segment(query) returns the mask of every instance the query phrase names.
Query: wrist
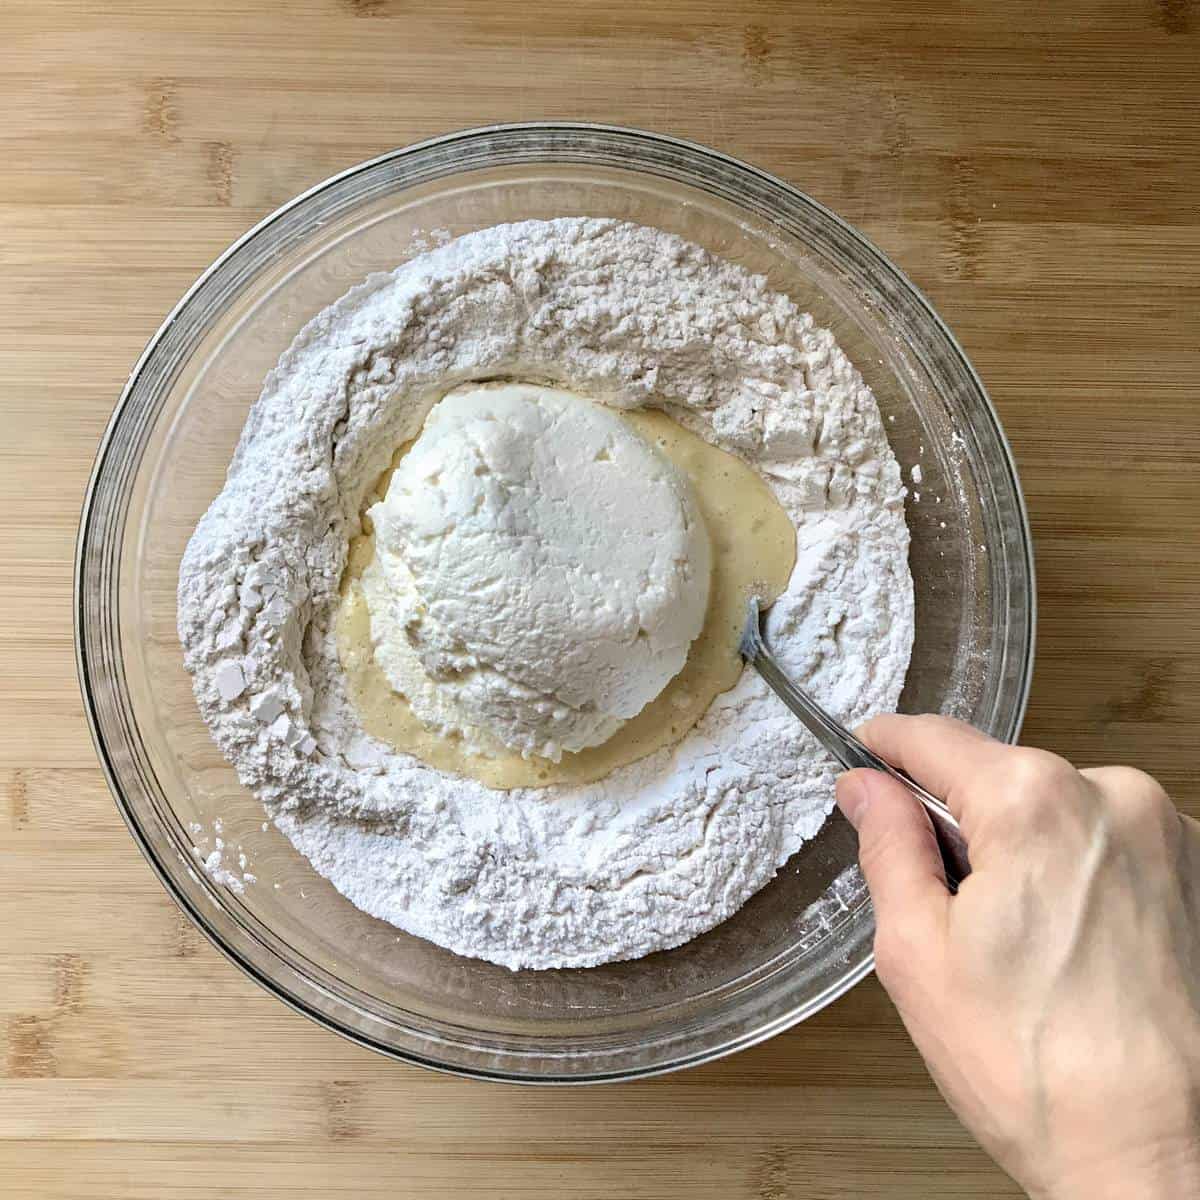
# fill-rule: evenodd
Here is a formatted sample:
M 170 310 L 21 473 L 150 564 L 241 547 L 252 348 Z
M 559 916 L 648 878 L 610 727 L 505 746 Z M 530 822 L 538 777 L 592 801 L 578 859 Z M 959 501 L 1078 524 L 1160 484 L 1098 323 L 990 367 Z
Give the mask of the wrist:
M 1062 1180 L 1055 1186 L 1031 1193 L 1035 1200 L 1162 1200 L 1175 1197 L 1200 1196 L 1200 1142 L 1176 1149 L 1149 1148 L 1143 1153 L 1120 1164 L 1101 1159 L 1092 1167 Z

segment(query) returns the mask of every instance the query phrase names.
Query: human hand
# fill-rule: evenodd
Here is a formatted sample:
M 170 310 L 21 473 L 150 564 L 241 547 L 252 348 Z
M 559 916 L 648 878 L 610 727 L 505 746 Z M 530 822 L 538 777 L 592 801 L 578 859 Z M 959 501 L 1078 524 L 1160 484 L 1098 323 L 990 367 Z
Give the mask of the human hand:
M 1079 770 L 1050 753 L 1005 745 L 949 718 L 886 716 L 857 731 L 864 742 L 946 801 L 962 826 L 974 868 L 955 897 L 948 893 L 929 819 L 904 788 L 879 772 L 857 769 L 838 779 L 838 804 L 859 833 L 861 862 L 876 910 L 876 969 L 948 1104 L 996 1161 L 1037 1200 L 1087 1200 L 1200 1197 L 1200 824 L 1178 813 L 1154 779 L 1128 767 Z

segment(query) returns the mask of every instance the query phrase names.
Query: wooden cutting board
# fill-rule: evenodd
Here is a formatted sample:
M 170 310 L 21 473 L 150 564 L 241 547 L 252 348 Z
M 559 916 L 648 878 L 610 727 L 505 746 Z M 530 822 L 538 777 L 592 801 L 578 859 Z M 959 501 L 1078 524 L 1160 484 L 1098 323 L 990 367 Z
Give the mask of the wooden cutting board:
M 865 230 L 923 287 L 964 343 L 997 403 L 1020 464 L 1038 548 L 1041 606 L 1038 667 L 1026 738 L 1086 763 L 1122 760 L 1154 770 L 1187 809 L 1200 816 L 1196 745 L 1200 745 L 1200 7 L 1187 0 L 849 4 L 679 0 L 633 3 L 376 0 L 113 0 L 5 0 L 0 9 L 0 947 L 0 1195 L 18 1200 L 296 1200 L 301 1197 L 670 1197 L 777 1200 L 787 1197 L 1005 1197 L 1017 1194 L 944 1108 L 880 988 L 871 981 L 799 1029 L 730 1060 L 674 1077 L 627 1086 L 549 1092 L 457 1081 L 385 1061 L 322 1032 L 258 990 L 205 943 L 167 899 L 121 825 L 95 763 L 77 692 L 71 645 L 71 560 L 76 518 L 93 452 L 130 365 L 178 295 L 225 245 L 275 206 L 329 174 L 397 145 L 468 125 L 552 117 L 634 124 L 706 142 L 788 178 Z

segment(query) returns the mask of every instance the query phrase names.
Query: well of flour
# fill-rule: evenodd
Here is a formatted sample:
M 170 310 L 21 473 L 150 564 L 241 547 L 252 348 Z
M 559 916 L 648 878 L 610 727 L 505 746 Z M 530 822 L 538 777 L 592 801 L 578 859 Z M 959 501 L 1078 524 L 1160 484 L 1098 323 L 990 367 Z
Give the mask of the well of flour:
M 218 744 L 296 847 L 359 908 L 451 949 L 513 967 L 588 966 L 678 945 L 730 916 L 821 823 L 832 805 L 832 767 L 752 672 L 715 699 L 681 738 L 590 781 L 497 789 L 429 764 L 371 735 L 358 715 L 338 649 L 339 590 L 366 501 L 399 446 L 415 439 L 433 405 L 465 382 L 492 380 L 541 381 L 640 420 L 657 410 L 754 471 L 796 528 L 796 564 L 767 621 L 784 664 L 849 722 L 894 706 L 903 682 L 912 640 L 912 597 L 900 479 L 873 397 L 829 335 L 762 280 L 664 232 L 608 220 L 564 219 L 495 227 L 457 239 L 359 287 L 313 319 L 279 360 L 249 418 L 223 490 L 196 528 L 180 567 L 179 630 L 199 706 Z M 452 611 L 413 640 L 422 661 L 445 666 L 447 647 L 463 650 L 462 629 L 446 634 Z M 649 657 L 637 659 L 646 692 L 664 684 Z M 411 535 L 393 540 L 411 573 Z
M 417 653 L 408 647 L 393 611 L 395 593 L 385 588 L 370 612 L 365 592 L 387 581 L 379 562 L 371 513 L 389 496 L 402 508 L 414 502 L 394 486 L 397 472 L 387 471 L 367 498 L 366 531 L 352 540 L 335 628 L 347 694 L 365 731 L 388 745 L 443 770 L 498 788 L 591 783 L 676 741 L 696 724 L 715 698 L 736 684 L 743 665 L 738 649 L 748 596 L 756 594 L 769 603 L 787 587 L 795 560 L 796 532 L 791 520 L 761 476 L 739 458 L 707 442 L 656 409 L 610 410 L 625 436 L 636 436 L 641 455 L 652 448 L 692 485 L 693 500 L 709 539 L 708 601 L 701 629 L 688 648 L 683 666 L 643 709 L 600 742 L 556 759 L 514 753 L 493 736 L 466 723 L 461 710 L 426 673 Z M 571 505 L 579 518 L 606 525 L 605 502 L 595 511 L 588 499 L 607 501 L 606 489 L 578 494 L 572 488 Z M 622 487 L 629 474 L 623 457 L 606 447 L 594 452 Z M 621 564 L 601 556 L 592 568 L 602 583 L 600 595 L 611 590 L 613 569 Z M 697 587 L 682 614 L 691 634 L 703 589 Z M 617 648 L 641 641 L 630 621 Z M 475 466 L 463 467 L 467 493 L 474 492 Z M 474 394 L 515 385 L 466 385 Z M 474 511 L 479 497 L 468 494 L 461 506 Z M 429 465 L 444 482 L 441 456 Z M 521 557 L 515 554 L 505 559 L 506 575 Z M 397 453 L 397 467 L 408 460 L 405 446 Z M 428 423 L 453 394 L 433 408 Z M 553 687 L 560 683 L 557 671 L 546 682 Z M 486 526 L 481 534 L 489 543 L 494 539 Z M 539 693 L 532 693 L 536 716 Z M 661 683 L 665 670 L 646 692 Z

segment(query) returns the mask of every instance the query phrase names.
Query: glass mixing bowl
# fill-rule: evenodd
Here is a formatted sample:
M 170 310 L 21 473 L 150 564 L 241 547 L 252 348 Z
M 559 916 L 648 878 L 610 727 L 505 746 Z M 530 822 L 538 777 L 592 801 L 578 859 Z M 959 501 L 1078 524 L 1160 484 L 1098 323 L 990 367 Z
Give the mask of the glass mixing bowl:
M 853 228 L 789 185 L 712 150 L 644 132 L 574 124 L 538 124 L 469 130 L 388 154 L 320 184 L 259 224 L 210 266 L 168 317 L 133 370 L 100 448 L 81 518 L 75 600 L 78 668 L 97 751 L 130 830 L 171 895 L 208 937 L 249 975 L 299 1011 L 359 1043 L 403 1059 L 466 1074 L 523 1081 L 568 1082 L 629 1078 L 706 1061 L 766 1038 L 813 1014 L 870 972 L 873 923 L 850 828 L 836 814 L 738 914 L 711 932 L 669 952 L 593 969 L 517 972 L 457 956 L 361 913 L 321 878 L 272 825 L 218 752 L 197 712 L 176 635 L 176 576 L 181 553 L 198 519 L 219 491 L 239 433 L 267 372 L 306 320 L 372 272 L 390 269 L 421 250 L 433 230 L 455 235 L 514 219 L 575 215 L 617 217 L 674 232 L 767 277 L 831 330 L 875 392 L 900 463 L 923 474 L 908 505 L 917 633 L 901 709 L 953 713 L 1006 740 L 1016 736 L 1025 706 L 1032 660 L 1034 597 L 1029 533 L 1012 459 L 985 391 L 954 338 L 913 285 Z M 241 846 L 258 881 L 238 895 L 196 869 L 190 825 L 212 831 L 217 820 L 227 846 Z

